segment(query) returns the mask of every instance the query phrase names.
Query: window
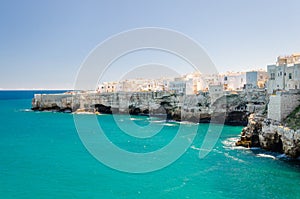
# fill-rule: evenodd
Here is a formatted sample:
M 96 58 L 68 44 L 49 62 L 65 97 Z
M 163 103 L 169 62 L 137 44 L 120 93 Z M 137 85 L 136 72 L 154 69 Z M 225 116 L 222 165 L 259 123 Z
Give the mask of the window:
M 270 81 L 271 80 L 275 80 L 275 73 L 271 73 Z
M 289 79 L 292 79 L 292 73 L 289 73 Z

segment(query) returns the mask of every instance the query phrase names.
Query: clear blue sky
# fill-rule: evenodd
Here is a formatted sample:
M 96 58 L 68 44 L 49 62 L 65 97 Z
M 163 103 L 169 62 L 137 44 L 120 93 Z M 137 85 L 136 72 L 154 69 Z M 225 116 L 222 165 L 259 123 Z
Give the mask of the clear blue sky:
M 265 68 L 267 64 L 273 63 L 278 55 L 287 54 L 300 51 L 300 36 L 299 15 L 300 1 L 252 0 L 245 1 L 237 0 L 178 1 L 170 0 L 160 0 L 142 1 L 138 0 L 118 1 L 13 1 L 0 1 L 0 65 L 1 69 L 0 78 L 0 88 L 10 89 L 23 88 L 71 88 L 78 69 L 83 60 L 96 45 L 110 36 L 129 29 L 149 26 L 162 27 L 177 30 L 191 37 L 202 45 L 216 65 L 219 71 L 238 70 L 246 70 L 252 68 Z

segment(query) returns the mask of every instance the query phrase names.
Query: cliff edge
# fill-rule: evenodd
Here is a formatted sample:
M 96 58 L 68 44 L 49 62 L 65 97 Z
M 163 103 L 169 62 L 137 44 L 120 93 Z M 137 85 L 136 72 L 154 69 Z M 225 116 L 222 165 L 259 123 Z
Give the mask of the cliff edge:
M 242 131 L 240 140 L 236 144 L 237 146 L 252 147 L 260 147 L 263 149 L 275 152 L 283 153 L 292 158 L 298 158 L 300 155 L 300 130 L 299 126 L 293 129 L 282 123 L 271 119 L 268 119 L 264 116 L 251 114 L 248 119 L 248 126 L 244 127 Z M 294 120 L 294 119 L 290 117 L 287 117 L 287 121 Z M 300 123 L 297 124 L 300 125 Z

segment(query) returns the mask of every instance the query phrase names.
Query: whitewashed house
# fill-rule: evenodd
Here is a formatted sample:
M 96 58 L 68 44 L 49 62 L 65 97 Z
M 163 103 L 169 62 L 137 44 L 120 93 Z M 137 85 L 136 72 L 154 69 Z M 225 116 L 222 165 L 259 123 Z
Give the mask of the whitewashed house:
M 211 104 L 213 104 L 216 100 L 224 95 L 223 85 L 219 84 L 220 85 L 209 85 L 209 94 L 211 98 Z
M 241 90 L 243 89 L 246 83 L 246 73 L 244 72 L 228 72 L 224 74 L 222 74 L 220 75 L 221 79 L 221 82 L 224 86 L 224 90 L 232 91 Z
M 268 73 L 266 71 L 260 70 L 256 70 L 258 71 L 250 71 L 246 72 L 246 86 L 249 88 L 264 88 L 266 83 L 268 79 Z
M 116 92 L 118 83 L 116 82 L 103 82 L 102 84 L 98 85 L 97 92 L 100 93 L 107 93 Z
M 185 80 L 185 78 L 175 78 L 174 81 L 170 81 L 169 84 L 169 91 L 171 91 L 175 93 L 181 94 L 190 95 L 194 94 L 193 87 L 193 79 Z
M 288 91 L 292 89 L 300 89 L 300 54 L 293 54 L 290 56 L 285 56 L 283 57 L 281 56 L 277 58 L 277 63 L 273 65 L 268 65 L 267 68 L 268 75 L 267 90 L 269 94 L 273 93 L 278 90 L 283 90 Z

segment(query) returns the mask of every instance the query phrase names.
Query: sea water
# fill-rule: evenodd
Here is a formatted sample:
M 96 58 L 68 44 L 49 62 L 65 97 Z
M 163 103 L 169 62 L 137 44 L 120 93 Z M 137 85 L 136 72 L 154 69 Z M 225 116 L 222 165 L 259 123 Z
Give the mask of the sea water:
M 285 159 L 283 155 L 266 152 L 257 148 L 252 150 L 234 146 L 242 127 L 225 126 L 215 146 L 205 158 L 199 158 L 199 153 L 209 124 L 200 124 L 196 136 L 186 152 L 177 160 L 163 169 L 149 173 L 137 174 L 122 172 L 106 166 L 94 158 L 84 146 L 80 139 L 75 126 L 72 114 L 49 112 L 34 112 L 30 110 L 33 91 L 9 91 L 0 91 L 0 198 L 208 198 L 300 198 L 300 168 L 298 162 Z M 124 133 L 116 126 L 115 119 L 121 122 L 129 122 L 127 117 L 120 115 L 114 118 L 110 115 L 100 115 L 96 117 L 102 125 L 109 140 L 125 150 L 141 153 L 157 150 L 170 142 L 177 132 L 180 125 L 193 125 L 188 123 L 167 122 L 158 120 L 152 123 L 156 125 L 163 125 L 162 133 L 157 134 L 155 138 L 147 138 L 142 142 Z M 136 116 L 129 119 L 141 126 L 149 124 L 149 118 Z

